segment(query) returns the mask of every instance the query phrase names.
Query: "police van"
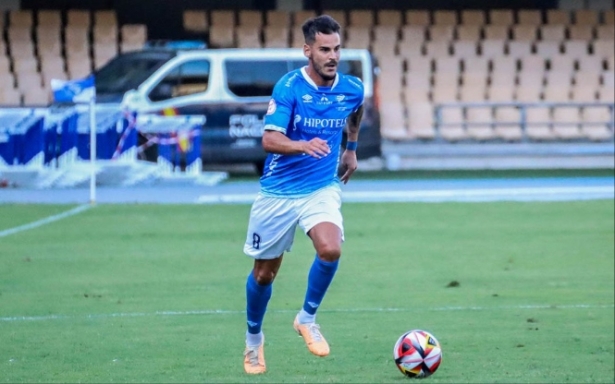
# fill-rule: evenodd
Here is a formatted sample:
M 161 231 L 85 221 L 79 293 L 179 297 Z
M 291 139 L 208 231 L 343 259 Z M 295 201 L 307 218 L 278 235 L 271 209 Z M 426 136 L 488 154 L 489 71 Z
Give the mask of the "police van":
M 164 49 L 154 48 L 120 54 L 95 73 L 97 97 L 97 103 L 117 103 L 143 114 L 170 115 L 198 115 L 204 117 L 201 132 L 201 155 L 204 164 L 253 163 L 258 171 L 262 170 L 266 154 L 262 147 L 263 121 L 274 86 L 279 79 L 289 71 L 307 65 L 307 61 L 301 49 Z M 365 90 L 364 113 L 360 129 L 360 143 L 357 155 L 360 160 L 381 155 L 380 121 L 375 94 L 375 68 L 370 53 L 365 50 L 343 49 L 338 71 L 359 77 L 363 81 Z M 145 152 L 145 160 L 156 160 L 155 148 Z

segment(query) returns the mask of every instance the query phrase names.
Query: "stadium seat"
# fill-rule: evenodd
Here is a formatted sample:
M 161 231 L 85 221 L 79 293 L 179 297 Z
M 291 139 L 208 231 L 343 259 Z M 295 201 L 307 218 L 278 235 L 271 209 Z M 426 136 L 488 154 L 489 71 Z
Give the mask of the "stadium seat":
M 573 11 L 574 19 L 574 24 L 579 25 L 589 25 L 593 26 L 599 24 L 598 15 L 598 11 L 591 9 L 577 9 Z
M 469 138 L 464 128 L 464 124 L 465 120 L 462 107 L 448 107 L 440 109 L 440 114 L 441 123 L 438 134 L 444 139 L 451 142 L 455 142 Z
M 556 139 L 556 137 L 550 125 L 551 117 L 549 108 L 545 107 L 531 107 L 526 109 L 526 123 L 525 132 L 528 138 L 539 141 L 550 141 Z
M 470 41 L 475 43 L 482 39 L 481 33 L 482 27 L 479 25 L 458 25 L 455 30 L 456 36 L 457 39 L 463 41 Z
M 361 26 L 346 26 L 346 32 L 347 36 L 345 41 L 343 41 L 344 46 L 349 48 L 366 49 L 370 48 L 371 38 L 371 33 L 369 27 Z
M 430 102 L 430 87 L 424 88 L 412 87 L 408 85 L 404 93 L 406 102 L 410 104 L 418 102 Z
M 542 25 L 540 28 L 540 34 L 541 40 L 546 41 L 563 42 L 566 38 L 565 34 L 566 30 L 564 25 Z
M 515 100 L 522 103 L 536 103 L 541 101 L 542 86 L 538 85 L 521 85 L 516 88 L 515 93 Z
M 600 87 L 598 91 L 598 98 L 600 102 L 611 103 L 615 103 L 615 89 L 611 87 L 612 88 L 604 87 Z
M 398 42 L 398 52 L 401 57 L 409 59 L 413 57 L 419 57 L 424 55 L 424 44 L 422 41 L 410 40 L 405 39 Z
M 69 26 L 71 25 L 65 27 L 64 31 L 65 37 L 65 52 L 68 60 L 74 57 L 78 57 L 81 58 L 85 57 L 89 57 L 89 51 L 88 30 L 83 26 Z
M 284 48 L 289 46 L 289 31 L 288 27 L 282 26 L 269 25 L 263 28 L 264 43 L 264 47 L 269 48 Z
M 16 83 L 15 78 L 12 72 L 8 71 L 2 71 L 0 70 L 0 83 L 2 86 L 1 85 L 0 89 L 5 88 L 15 88 Z M 4 63 L 1 59 L 0 62 L 0 69 L 4 69 L 2 67 L 8 64 L 2 64 Z
M 550 72 L 568 73 L 570 74 L 574 72 L 575 68 L 575 63 L 576 61 L 574 57 L 566 55 L 559 55 L 561 56 L 552 57 L 548 59 L 549 64 L 549 68 Z
M 374 21 L 374 15 L 371 10 L 361 10 L 353 9 L 355 10 L 350 10 L 348 16 L 349 26 L 353 26 L 356 27 L 360 26 L 365 27 L 371 27 L 375 24 Z
M 480 10 L 475 10 L 465 9 L 461 11 L 461 24 L 466 25 L 470 25 L 481 26 L 486 24 L 486 17 L 484 11 Z
M 496 84 L 487 88 L 487 100 L 491 102 L 505 103 L 514 101 L 514 84 L 507 86 L 500 86 Z
M 458 24 L 457 15 L 456 11 L 450 10 L 434 10 L 433 13 L 433 24 L 436 25 L 450 26 L 454 26 Z
M 583 136 L 580 130 L 579 123 L 580 125 L 580 112 L 578 107 L 568 106 L 556 106 L 553 110 L 553 130 L 556 137 L 562 140 L 569 140 L 578 139 Z
M 32 28 L 34 24 L 33 15 L 32 11 L 28 10 L 12 10 L 8 12 L 8 23 L 7 25 L 9 28 L 14 27 L 21 27 L 25 28 L 30 29 Z
M 432 25 L 427 28 L 429 39 L 433 41 L 451 41 L 454 39 L 454 35 L 455 27 L 452 25 Z
M 571 101 L 581 103 L 593 103 L 597 101 L 597 91 L 598 87 L 579 85 L 577 85 L 572 88 Z
M 270 10 L 266 12 L 266 25 L 271 27 L 280 28 L 289 28 L 291 24 L 291 16 L 289 12 L 280 10 Z
M 43 25 L 39 25 L 36 30 L 37 38 L 37 51 L 39 57 L 60 57 L 62 54 L 62 49 L 61 30 L 56 27 L 49 26 Z
M 484 39 L 480 44 L 480 53 L 483 57 L 491 59 L 492 58 L 499 58 L 505 56 L 505 40 Z
M 594 88 L 598 88 L 601 82 L 601 78 L 600 73 L 596 72 L 581 71 L 577 71 L 574 75 L 574 81 L 577 86 L 588 86 Z
M 523 24 L 519 24 L 511 27 L 511 31 L 512 39 L 518 41 L 523 41 L 532 42 L 537 40 L 537 26 L 533 25 Z
M 215 10 L 211 12 L 211 24 L 209 28 L 209 43 L 212 47 L 219 48 L 235 47 L 236 46 L 234 29 L 236 24 L 235 19 L 235 12 L 228 10 Z
M 585 106 L 581 112 L 581 134 L 585 137 L 593 141 L 613 140 L 613 130 L 609 128 L 609 123 L 612 118 L 609 108 L 604 106 Z
M 457 58 L 474 58 L 478 56 L 478 47 L 476 41 L 462 40 L 456 40 L 458 41 L 453 41 L 452 46 L 453 55 Z
M 90 16 L 91 18 L 90 11 L 84 10 L 71 9 L 67 11 L 67 26 L 77 26 L 84 27 L 88 30 L 91 25 Z
M 116 31 L 118 27 L 118 23 L 117 16 L 114 10 L 98 10 L 93 13 L 94 28 L 96 26 L 102 26 L 102 25 L 115 27 Z
M 1 51 L 0 53 L 0 74 L 11 74 L 10 66 L 10 62 L 7 56 L 5 56 Z M 5 84 L 0 82 L 0 83 L 3 87 L 4 85 Z
M 263 16 L 260 11 L 250 10 L 239 10 L 238 13 L 238 26 L 243 27 L 251 27 L 259 29 L 263 26 Z
M 409 133 L 405 126 L 404 107 L 400 99 L 396 101 L 387 101 L 386 103 L 382 103 L 380 107 L 381 125 L 381 133 L 384 138 L 392 140 L 403 140 L 408 138 Z
M 437 57 L 433 59 L 434 65 L 434 69 L 437 74 L 446 73 L 450 73 L 457 77 L 460 72 L 461 68 L 459 59 L 455 57 Z
M 488 11 L 489 17 L 489 24 L 494 25 L 509 26 L 514 24 L 514 15 L 512 9 L 492 9 Z
M 400 44 L 403 43 L 417 44 L 418 43 L 422 44 L 426 39 L 427 41 L 426 34 L 426 28 L 422 26 L 414 25 L 404 25 L 401 29 L 401 37 Z
M 483 141 L 493 139 L 495 135 L 492 125 L 493 121 L 492 111 L 491 107 L 472 107 L 466 109 L 467 125 L 466 131 L 468 136 L 473 139 L 479 141 Z
M 603 60 L 599 57 L 592 55 L 586 55 L 577 58 L 577 66 L 579 71 L 594 72 L 601 72 L 603 69 L 604 63 L 603 65 Z
M 45 107 L 49 105 L 51 100 L 50 92 L 48 88 L 29 88 L 23 91 L 23 106 L 40 106 Z
M 608 9 L 603 12 L 603 24 L 608 25 L 615 25 L 615 10 L 613 9 Z
M 62 21 L 61 12 L 57 10 L 39 10 L 37 14 L 38 26 L 56 27 L 59 30 L 62 26 Z
M 20 91 L 14 88 L 10 87 L 0 87 L 0 105 L 10 107 L 20 106 L 22 102 L 22 96 Z
M 458 101 L 458 86 L 449 84 L 449 85 L 434 86 L 431 91 L 431 101 L 436 104 L 441 103 L 454 103 Z
M 408 128 L 410 138 L 425 139 L 430 140 L 435 138 L 433 106 L 430 102 L 412 102 L 407 104 L 408 118 Z
M 556 25 L 566 25 L 570 24 L 570 13 L 568 10 L 558 9 L 548 9 L 546 16 L 547 24 Z
M 433 61 L 431 58 L 420 56 L 415 56 L 407 58 L 408 72 L 411 73 L 418 73 L 422 76 L 429 76 L 433 69 Z
M 485 76 L 475 75 L 468 75 L 463 78 L 475 78 L 479 83 L 465 83 L 460 87 L 459 92 L 459 101 L 467 103 L 478 103 L 486 101 L 486 80 Z
M 494 133 L 496 137 L 506 141 L 520 141 L 523 136 L 522 128 L 520 123 L 521 117 L 519 109 L 512 107 L 500 106 L 495 108 L 494 117 Z
M 528 41 L 509 41 L 507 44 L 507 53 L 509 57 L 517 58 L 517 59 L 522 57 L 532 55 L 532 43 Z
M 434 72 L 433 77 L 433 87 L 438 88 L 447 88 L 442 90 L 445 93 L 447 89 L 459 87 L 459 77 L 458 73 L 454 72 Z M 445 99 L 448 101 L 451 101 L 450 97 Z M 456 94 L 456 90 L 454 93 Z M 454 98 L 456 99 L 456 95 Z
M 57 79 L 66 80 L 67 78 L 66 73 L 64 67 L 64 60 L 60 57 L 55 57 L 51 56 L 45 58 L 41 60 L 41 73 L 43 77 L 43 81 L 45 85 L 50 84 L 51 79 Z
M 14 74 L 19 78 L 23 74 L 38 73 L 38 62 L 35 57 L 31 56 L 32 57 L 21 57 L 13 58 L 13 64 Z
M 445 41 L 440 40 L 436 41 L 427 41 L 424 45 L 425 55 L 433 58 L 440 57 L 446 57 L 450 55 L 450 41 Z
M 121 37 L 121 45 L 120 47 L 122 52 L 142 49 L 147 41 L 147 26 L 144 24 L 126 24 L 121 27 L 120 31 Z
M 291 47 L 296 48 L 301 48 L 305 45 L 305 41 L 302 30 L 301 25 L 297 26 L 295 26 L 292 31 L 291 40 Z
M 599 40 L 611 41 L 611 44 L 615 38 L 615 25 L 611 24 L 612 25 L 600 25 L 596 27 L 596 38 Z
M 260 27 L 247 25 L 240 25 L 235 28 L 235 32 L 237 44 L 237 48 L 261 48 L 262 44 L 260 34 L 261 34 Z
M 31 72 L 29 73 L 21 73 L 17 75 L 17 88 L 23 93 L 30 89 L 38 89 L 42 88 L 43 84 L 41 75 L 37 72 Z
M 93 26 L 92 32 L 93 42 L 94 46 L 101 44 L 118 46 L 118 30 L 116 25 L 110 24 L 97 24 Z
M 388 26 L 399 27 L 403 24 L 402 16 L 402 12 L 395 10 L 377 10 L 377 21 L 378 25 L 383 26 Z
M 375 46 L 379 45 L 384 44 L 390 47 L 395 47 L 396 44 L 399 38 L 398 28 L 394 26 L 384 25 L 378 25 L 373 28 L 373 40 Z
M 615 49 L 613 41 L 601 40 L 597 40 L 593 42 L 593 54 L 603 59 L 606 59 L 615 55 Z
M 462 59 L 462 65 L 464 73 L 468 74 L 469 73 L 473 73 L 481 75 L 487 78 L 489 71 L 490 63 L 488 59 L 483 57 L 473 57 L 469 56 Z
M 93 63 L 95 69 L 99 69 L 118 54 L 118 48 L 117 44 L 107 44 L 101 43 L 103 44 L 98 44 L 94 46 L 93 57 Z
M 540 10 L 534 9 L 521 9 L 517 11 L 517 22 L 519 25 L 523 25 L 538 26 L 542 24 L 542 15 Z
M 518 61 L 516 58 L 508 56 L 501 56 L 497 57 L 493 57 L 491 60 L 492 68 L 492 73 L 500 73 L 508 78 L 513 80 L 518 68 Z
M 431 25 L 431 19 L 429 11 L 425 10 L 409 10 L 405 12 L 405 19 L 406 25 L 414 25 L 426 27 Z
M 88 57 L 79 59 L 78 55 L 66 61 L 67 68 L 67 72 L 69 79 L 78 79 L 87 77 L 92 71 L 91 62 Z
M 208 26 L 209 24 L 207 16 L 207 12 L 204 10 L 185 10 L 183 13 L 183 26 L 184 30 L 189 32 L 196 33 L 204 33 L 208 31 Z
M 544 88 L 543 93 L 543 98 L 545 102 L 552 102 L 565 103 L 570 101 L 571 97 L 571 85 L 549 85 Z
M 539 41 L 535 43 L 536 50 L 536 54 L 546 58 L 557 56 L 562 53 L 561 44 L 560 42 L 550 41 Z
M 488 40 L 502 40 L 507 41 L 510 37 L 510 31 L 509 26 L 505 25 L 484 25 L 483 30 L 484 38 Z
M 568 39 L 573 40 L 586 41 L 586 42 L 594 39 L 594 27 L 586 25 L 570 25 L 567 27 L 568 33 Z
M 577 59 L 588 56 L 588 41 L 584 40 L 565 40 L 563 47 L 563 54 L 572 58 Z

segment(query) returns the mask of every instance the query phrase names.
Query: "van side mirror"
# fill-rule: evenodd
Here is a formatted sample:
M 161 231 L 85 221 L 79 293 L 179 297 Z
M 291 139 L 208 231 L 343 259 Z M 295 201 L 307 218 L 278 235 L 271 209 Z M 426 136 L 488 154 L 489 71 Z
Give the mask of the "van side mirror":
M 149 96 L 150 100 L 155 101 L 160 101 L 169 99 L 173 97 L 173 86 L 165 82 L 159 84 L 150 92 Z

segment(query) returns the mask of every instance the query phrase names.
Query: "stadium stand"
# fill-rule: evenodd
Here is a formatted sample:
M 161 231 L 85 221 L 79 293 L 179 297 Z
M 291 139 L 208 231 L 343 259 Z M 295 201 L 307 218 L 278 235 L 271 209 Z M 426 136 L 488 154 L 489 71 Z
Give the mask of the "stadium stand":
M 613 87 L 615 22 L 613 9 L 521 9 L 407 10 L 383 9 L 325 9 L 321 11 L 335 17 L 344 27 L 343 43 L 345 47 L 370 49 L 378 63 L 383 137 L 394 141 L 417 140 L 473 141 L 574 140 L 604 141 L 613 140 L 613 127 L 608 125 L 613 109 L 603 103 L 614 103 Z M 14 105 L 33 102 L 32 86 L 47 93 L 50 78 L 80 78 L 101 66 L 118 53 L 140 48 L 149 39 L 146 25 L 122 24 L 114 11 L 72 10 L 9 11 L 2 25 L 3 36 L 0 40 L 0 80 L 3 86 L 0 103 Z M 302 22 L 318 13 L 313 10 L 289 11 L 280 10 L 188 9 L 182 13 L 182 26 L 187 36 L 205 39 L 211 48 L 232 47 L 267 48 L 303 46 Z

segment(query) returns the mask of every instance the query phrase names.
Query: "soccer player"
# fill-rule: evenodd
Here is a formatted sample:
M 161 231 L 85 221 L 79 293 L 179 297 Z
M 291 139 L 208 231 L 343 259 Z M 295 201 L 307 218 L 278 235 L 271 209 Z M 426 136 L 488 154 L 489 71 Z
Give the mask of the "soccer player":
M 251 209 L 244 252 L 254 259 L 254 266 L 247 279 L 246 289 L 247 303 L 247 326 L 244 368 L 248 374 L 258 374 L 266 371 L 262 325 L 268 302 L 272 293 L 272 284 L 281 265 L 284 252 L 290 252 L 297 224 L 311 238 L 316 254 L 308 276 L 307 290 L 303 304 L 293 323 L 294 330 L 302 336 L 310 352 L 318 356 L 329 355 L 329 346 L 316 322 L 316 313 L 336 272 L 341 254 L 341 243 L 344 241 L 340 182 L 347 183 L 357 167 L 356 152 L 360 121 L 362 117 L 364 91 L 362 81 L 355 77 L 337 73 L 340 56 L 340 26 L 332 17 L 323 15 L 306 21 L 302 27 L 305 40 L 303 51 L 308 60 L 307 66 L 290 72 L 280 79 L 274 88 L 266 116 L 262 144 L 268 155 L 260 181 L 261 189 Z M 344 128 L 347 132 L 347 145 L 340 158 L 340 149 Z M 341 160 L 343 174 L 338 178 L 338 165 Z

